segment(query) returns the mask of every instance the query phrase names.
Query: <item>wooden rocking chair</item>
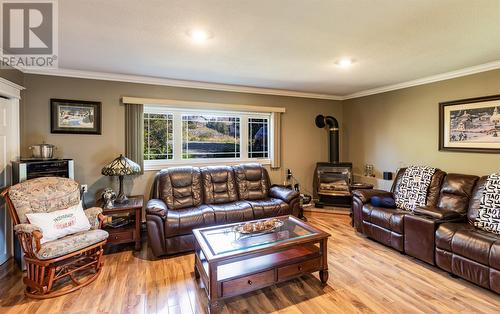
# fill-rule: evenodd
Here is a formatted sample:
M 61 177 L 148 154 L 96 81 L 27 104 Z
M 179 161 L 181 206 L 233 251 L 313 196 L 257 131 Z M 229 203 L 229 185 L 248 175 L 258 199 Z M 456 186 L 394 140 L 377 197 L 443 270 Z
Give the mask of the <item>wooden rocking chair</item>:
M 20 242 L 26 264 L 26 273 L 23 281 L 26 286 L 25 294 L 30 297 L 40 299 L 51 298 L 72 292 L 89 284 L 95 280 L 99 274 L 102 266 L 103 248 L 107 241 L 108 233 L 100 229 L 104 218 L 101 208 L 94 207 L 84 210 L 91 225 L 91 230 L 66 236 L 57 240 L 40 243 L 44 233 L 38 227 L 29 223 L 25 214 L 30 213 L 50 212 L 67 208 L 80 203 L 80 191 L 78 183 L 71 179 L 54 177 L 46 177 L 29 180 L 18 184 L 4 190 L 1 194 L 6 200 L 9 213 L 12 218 L 15 232 Z

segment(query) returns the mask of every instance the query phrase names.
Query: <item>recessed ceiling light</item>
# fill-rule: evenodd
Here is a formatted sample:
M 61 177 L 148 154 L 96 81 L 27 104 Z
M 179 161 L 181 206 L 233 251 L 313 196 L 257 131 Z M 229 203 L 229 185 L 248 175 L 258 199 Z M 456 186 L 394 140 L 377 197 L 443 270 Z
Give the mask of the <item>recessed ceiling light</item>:
M 188 31 L 187 34 L 193 42 L 197 44 L 201 44 L 205 42 L 209 39 L 213 37 L 211 33 L 205 30 L 201 29 L 195 29 Z
M 336 62 L 336 65 L 342 68 L 347 68 L 351 66 L 354 62 L 351 58 L 342 58 Z

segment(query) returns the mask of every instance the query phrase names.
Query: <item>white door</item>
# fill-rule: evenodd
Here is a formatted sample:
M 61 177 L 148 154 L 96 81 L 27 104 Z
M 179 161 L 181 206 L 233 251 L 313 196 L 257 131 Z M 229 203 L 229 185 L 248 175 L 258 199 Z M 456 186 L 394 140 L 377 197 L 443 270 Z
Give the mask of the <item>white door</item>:
M 11 158 L 17 155 L 19 137 L 18 128 L 18 100 L 1 98 L 0 96 L 0 191 L 7 187 L 11 184 Z M 5 202 L 2 198 L 0 201 L 0 264 L 2 264 L 12 256 L 12 224 L 6 206 Z

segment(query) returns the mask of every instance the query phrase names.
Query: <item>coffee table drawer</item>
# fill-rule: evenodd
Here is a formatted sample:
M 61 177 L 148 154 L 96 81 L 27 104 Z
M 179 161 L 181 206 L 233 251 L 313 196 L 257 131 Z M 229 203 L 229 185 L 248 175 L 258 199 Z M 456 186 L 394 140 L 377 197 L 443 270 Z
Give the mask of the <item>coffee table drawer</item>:
M 307 273 L 313 272 L 318 270 L 321 262 L 320 257 L 302 262 L 289 265 L 278 268 L 278 280 L 295 276 L 302 274 Z
M 264 272 L 263 272 L 231 280 L 222 283 L 222 296 L 224 297 L 241 294 L 247 292 L 269 285 L 274 283 L 274 270 L 269 270 Z

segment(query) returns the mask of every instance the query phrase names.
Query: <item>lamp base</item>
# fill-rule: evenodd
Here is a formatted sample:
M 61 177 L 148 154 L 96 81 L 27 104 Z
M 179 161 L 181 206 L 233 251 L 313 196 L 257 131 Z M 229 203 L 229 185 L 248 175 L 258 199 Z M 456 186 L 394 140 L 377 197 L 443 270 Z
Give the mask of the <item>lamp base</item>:
M 115 202 L 119 204 L 123 204 L 128 202 L 128 198 L 127 197 L 123 191 L 123 182 L 124 176 L 119 176 L 119 193 L 116 199 L 115 198 Z
M 129 201 L 127 197 L 124 193 L 120 193 L 114 201 L 115 203 L 122 204 L 128 203 L 128 201 Z

